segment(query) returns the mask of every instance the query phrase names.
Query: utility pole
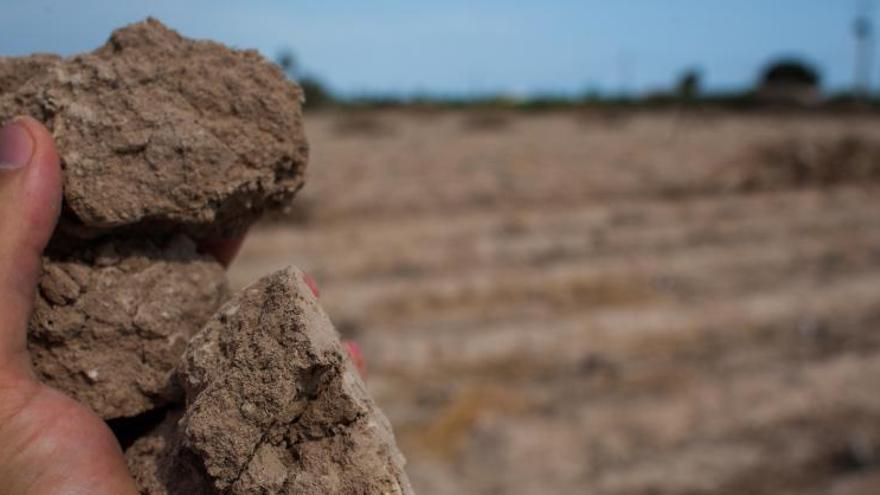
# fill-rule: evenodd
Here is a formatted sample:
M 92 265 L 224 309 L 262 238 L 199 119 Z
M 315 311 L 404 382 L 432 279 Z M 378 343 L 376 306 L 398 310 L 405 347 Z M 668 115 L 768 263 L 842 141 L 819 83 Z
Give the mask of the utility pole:
M 870 1 L 865 1 L 861 3 L 860 11 L 856 18 L 853 26 L 856 43 L 855 85 L 854 90 L 855 95 L 860 99 L 866 99 L 870 96 L 871 78 L 873 59 L 873 26 L 871 18 L 871 8 L 872 6 Z

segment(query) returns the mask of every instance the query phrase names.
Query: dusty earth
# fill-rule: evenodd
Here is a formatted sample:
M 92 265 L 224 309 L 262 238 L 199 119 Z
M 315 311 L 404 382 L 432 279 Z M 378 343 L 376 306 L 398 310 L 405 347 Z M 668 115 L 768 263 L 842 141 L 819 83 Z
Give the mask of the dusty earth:
M 880 188 L 878 182 L 880 127 L 873 117 L 801 115 L 729 115 L 706 112 L 627 115 L 573 112 L 541 114 L 426 112 L 310 114 L 305 121 L 312 148 L 310 179 L 289 217 L 255 226 L 230 277 L 234 289 L 292 262 L 313 273 L 321 288 L 323 305 L 343 333 L 360 341 L 369 364 L 369 387 L 395 426 L 416 492 L 427 494 L 489 493 L 696 494 L 874 494 L 880 489 Z

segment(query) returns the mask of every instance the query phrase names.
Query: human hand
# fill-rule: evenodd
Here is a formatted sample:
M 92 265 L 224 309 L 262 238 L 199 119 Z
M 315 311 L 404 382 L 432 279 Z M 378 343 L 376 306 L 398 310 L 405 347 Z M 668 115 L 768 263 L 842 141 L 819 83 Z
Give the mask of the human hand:
M 86 407 L 63 394 L 41 383 L 32 370 L 26 342 L 27 324 L 31 314 L 40 272 L 41 255 L 55 227 L 61 204 L 61 175 L 58 156 L 50 134 L 38 121 L 20 117 L 0 130 L 0 417 L 0 494 L 122 494 L 137 493 L 116 438 L 103 420 Z M 244 237 L 207 243 L 201 249 L 213 255 L 226 267 L 231 262 L 241 245 Z
M 7 494 L 132 494 L 137 492 L 116 438 L 103 420 L 86 407 L 39 381 L 32 369 L 27 347 L 27 325 L 32 311 L 40 270 L 41 255 L 55 227 L 61 204 L 62 184 L 59 160 L 51 136 L 42 124 L 27 117 L 14 120 L 0 130 L 0 495 Z M 212 255 L 226 267 L 231 263 L 244 241 L 243 237 L 202 243 L 201 250 Z M 360 373 L 365 374 L 364 360 L 357 344 L 344 341 L 345 347 Z M 307 282 L 317 297 L 318 289 L 313 279 L 307 276 Z
M 0 494 L 96 494 L 133 494 L 137 492 L 116 439 L 104 421 L 87 408 L 61 393 L 41 383 L 32 370 L 27 347 L 27 325 L 32 311 L 40 270 L 41 255 L 54 229 L 60 209 L 62 185 L 59 159 L 50 134 L 38 121 L 19 117 L 0 129 Z

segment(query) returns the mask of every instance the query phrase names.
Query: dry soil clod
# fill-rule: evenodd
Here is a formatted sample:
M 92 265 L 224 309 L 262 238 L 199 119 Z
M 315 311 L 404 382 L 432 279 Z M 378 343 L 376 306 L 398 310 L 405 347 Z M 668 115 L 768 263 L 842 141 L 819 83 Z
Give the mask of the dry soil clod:
M 213 42 L 188 40 L 152 19 L 115 31 L 105 45 L 93 52 L 65 59 L 41 54 L 20 59 L 0 59 L 0 121 L 26 113 L 44 122 L 52 132 L 65 168 L 65 213 L 61 222 L 61 233 L 89 238 L 112 229 L 154 237 L 159 232 L 185 233 L 195 239 L 240 231 L 265 209 L 281 206 L 302 186 L 308 151 L 301 118 L 302 91 L 277 68 L 254 51 L 237 51 Z
M 181 395 L 171 379 L 186 343 L 228 295 L 224 270 L 212 257 L 198 254 L 192 241 L 182 236 L 165 243 L 110 241 L 61 256 L 46 257 L 28 337 L 28 344 L 36 370 L 46 382 L 86 404 L 105 419 L 133 416 L 163 405 Z
M 127 453 L 129 463 L 144 492 L 151 495 L 181 493 L 281 494 L 308 493 L 371 493 L 407 494 L 412 492 L 388 421 L 371 400 L 355 369 L 347 358 L 336 332 L 298 270 L 290 267 L 265 278 L 238 293 L 225 303 L 188 345 L 180 375 L 188 398 L 185 412 L 172 413 L 154 433 L 137 441 Z

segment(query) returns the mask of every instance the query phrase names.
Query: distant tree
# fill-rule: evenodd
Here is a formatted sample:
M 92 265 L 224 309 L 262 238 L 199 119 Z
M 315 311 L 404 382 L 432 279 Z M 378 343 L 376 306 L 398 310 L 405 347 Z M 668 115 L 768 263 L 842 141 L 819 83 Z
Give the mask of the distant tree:
M 683 73 L 677 85 L 677 93 L 680 99 L 685 100 L 692 100 L 699 96 L 701 85 L 701 74 L 695 69 L 690 69 Z
M 300 86 L 303 90 L 306 98 L 305 108 L 316 108 L 325 107 L 334 103 L 335 99 L 322 82 L 315 78 L 310 76 L 303 76 L 298 82 Z
M 285 49 L 280 51 L 276 58 L 276 63 L 281 67 L 283 71 L 291 77 L 295 76 L 298 69 L 295 56 L 289 49 Z
M 583 103 L 598 103 L 602 101 L 603 97 L 601 92 L 598 88 L 592 87 L 584 92 L 579 100 Z
M 778 60 L 768 65 L 761 73 L 759 84 L 756 94 L 760 100 L 766 103 L 807 106 L 814 105 L 821 102 L 821 94 L 820 90 L 821 78 L 819 71 L 808 63 L 797 59 L 788 58 Z
M 297 80 L 305 95 L 306 100 L 305 104 L 305 108 L 316 108 L 328 106 L 336 101 L 333 95 L 319 79 L 313 76 L 301 73 L 301 71 L 296 57 L 290 49 L 282 49 L 276 57 L 276 62 L 291 79 Z
M 774 86 L 794 86 L 818 88 L 821 82 L 821 78 L 817 69 L 803 61 L 795 59 L 783 59 L 772 63 L 764 70 L 761 79 L 761 83 L 763 87 Z

